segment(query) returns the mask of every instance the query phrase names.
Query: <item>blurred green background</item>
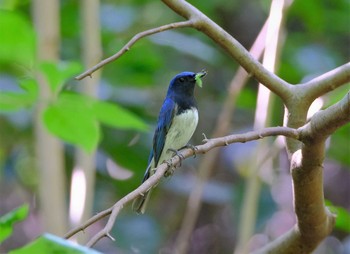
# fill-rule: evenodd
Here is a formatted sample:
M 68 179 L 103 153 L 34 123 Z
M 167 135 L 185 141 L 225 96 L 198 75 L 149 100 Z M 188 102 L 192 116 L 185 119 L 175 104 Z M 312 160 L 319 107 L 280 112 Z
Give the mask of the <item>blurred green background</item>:
M 191 143 L 200 144 L 204 133 L 210 137 L 229 85 L 238 65 L 209 39 L 195 30 L 188 28 L 168 31 L 142 39 L 128 52 L 118 60 L 104 67 L 98 87 L 98 98 L 102 101 L 111 102 L 126 110 L 131 122 L 125 128 L 95 113 L 101 124 L 99 128 L 92 130 L 96 135 L 96 139 L 85 142 L 65 142 L 65 171 L 68 187 L 74 165 L 74 148 L 78 145 L 88 150 L 97 146 L 95 197 L 93 207 L 94 213 L 104 210 L 140 184 L 146 166 L 157 116 L 171 77 L 182 71 L 199 71 L 205 68 L 209 73 L 203 81 L 203 88 L 195 90 L 200 112 L 200 121 Z M 38 171 L 35 165 L 33 119 L 37 98 L 37 88 L 33 69 L 36 64 L 36 37 L 31 10 L 31 1 L 1 0 L 0 5 L 0 216 L 24 203 L 28 203 L 31 208 L 29 217 L 15 227 L 14 234 L 0 246 L 1 253 L 24 245 L 42 233 L 37 199 L 38 183 Z M 307 1 L 296 0 L 288 11 L 285 26 L 285 37 L 279 61 L 278 75 L 290 83 L 299 83 L 317 76 L 349 61 L 350 53 L 350 2 L 346 0 Z M 201 155 L 183 162 L 183 166 L 173 176 L 162 181 L 155 190 L 145 215 L 140 216 L 133 214 L 129 206 L 123 209 L 112 232 L 116 242 L 104 238 L 95 247 L 104 253 L 167 253 L 172 248 L 183 217 L 187 199 L 195 180 Z M 244 175 L 237 170 L 247 161 L 251 160 L 250 155 L 258 142 L 243 143 L 221 148 L 216 168 L 204 191 L 203 205 L 192 236 L 189 253 L 232 253 L 237 239 L 237 231 L 244 188 Z M 117 52 L 134 34 L 147 29 L 182 19 L 159 1 L 113 1 L 101 0 L 100 13 L 103 59 Z M 283 150 L 275 159 L 273 179 L 264 184 L 261 195 L 254 239 L 258 242 L 277 237 L 291 227 L 295 222 L 292 199 L 288 160 Z M 270 1 L 251 1 L 237 0 L 228 2 L 223 0 L 207 1 L 194 0 L 190 2 L 230 33 L 246 48 L 250 48 L 269 13 Z M 77 95 L 82 84 L 72 78 L 83 69 L 81 62 L 81 28 L 79 17 L 80 1 L 60 0 L 61 67 L 47 65 L 41 69 L 49 76 L 65 84 L 58 89 L 63 89 L 67 97 Z M 325 197 L 334 205 L 350 210 L 350 152 L 349 143 L 350 127 L 346 125 L 337 131 L 328 142 L 324 176 Z M 251 79 L 240 95 L 233 118 L 231 133 L 240 133 L 252 129 L 256 100 L 257 82 Z M 349 226 L 344 225 L 335 230 L 321 245 L 315 253 L 343 253 L 350 252 Z M 125 180 L 117 179 L 110 174 L 106 165 L 106 161 L 112 161 L 132 176 Z M 335 103 L 350 89 L 348 84 L 324 96 L 325 106 Z M 272 126 L 282 125 L 283 105 L 277 103 L 274 110 Z M 76 123 L 83 130 L 90 122 L 83 117 Z M 100 222 L 92 226 L 91 233 L 95 232 L 104 224 Z M 72 98 L 79 105 L 86 105 L 82 98 Z M 114 108 L 104 117 L 111 118 L 116 112 Z M 75 110 L 78 106 L 71 105 L 64 110 Z M 51 123 L 57 118 L 48 116 L 46 120 Z M 74 111 L 77 117 L 85 113 Z M 92 137 L 88 131 L 85 136 Z

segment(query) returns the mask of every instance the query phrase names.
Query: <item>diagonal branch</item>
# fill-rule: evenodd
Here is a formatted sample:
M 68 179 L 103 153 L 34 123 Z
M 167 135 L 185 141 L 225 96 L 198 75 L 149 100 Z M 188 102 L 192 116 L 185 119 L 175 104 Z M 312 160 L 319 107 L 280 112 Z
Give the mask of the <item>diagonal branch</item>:
M 242 45 L 223 29 L 204 14 L 189 3 L 183 0 L 162 0 L 168 7 L 181 16 L 189 20 L 194 20 L 193 27 L 200 31 L 213 40 L 216 44 L 220 46 L 243 67 L 246 71 L 252 75 L 261 83 L 279 96 L 284 101 L 292 95 L 292 88 L 293 86 L 288 83 L 263 67 L 263 65 L 248 52 Z
M 189 239 L 191 235 L 199 214 L 202 205 L 202 201 L 201 197 L 204 189 L 205 184 L 214 168 L 220 150 L 215 150 L 202 158 L 199 165 L 199 174 L 192 190 L 188 198 L 187 205 L 178 235 L 175 243 L 177 254 L 186 253 L 189 243 L 188 239 Z M 235 108 L 236 100 L 249 77 L 248 73 L 241 67 L 239 67 L 234 77 L 231 81 L 230 85 L 228 89 L 228 93 L 223 104 L 223 107 L 217 119 L 215 127 L 212 136 L 214 137 L 218 137 L 229 134 L 231 120 Z M 267 24 L 268 22 L 266 21 L 249 52 L 256 58 L 259 59 L 264 51 L 264 41 L 266 40 Z
M 120 50 L 115 54 L 99 63 L 76 77 L 78 81 L 88 76 L 105 65 L 117 59 L 129 50 L 131 46 L 135 44 L 139 40 L 144 37 L 170 29 L 186 27 L 193 27 L 205 34 L 230 54 L 246 71 L 254 76 L 257 80 L 279 96 L 284 100 L 291 96 L 291 90 L 292 86 L 288 83 L 274 74 L 265 69 L 261 63 L 251 55 L 249 53 L 240 43 L 218 25 L 193 6 L 185 1 L 181 0 L 162 0 L 166 4 L 177 13 L 187 19 L 186 21 L 172 23 L 138 33 Z
M 130 50 L 130 49 L 136 42 L 144 37 L 149 36 L 153 34 L 176 28 L 190 27 L 193 26 L 193 21 L 189 20 L 185 21 L 179 22 L 177 22 L 165 25 L 144 31 L 137 34 L 121 49 L 115 54 L 110 57 L 105 59 L 99 63 L 76 77 L 75 79 L 80 80 L 88 76 L 91 76 L 93 72 L 94 72 L 110 62 L 114 61 Z
M 338 87 L 345 84 L 350 81 L 350 62 L 347 63 L 336 68 L 313 79 L 305 83 L 294 87 L 298 89 L 305 92 L 305 96 L 313 100 L 322 95 L 337 88 Z
M 156 168 L 156 173 L 136 189 L 125 196 L 117 202 L 111 207 L 99 213 L 91 218 L 83 224 L 78 227 L 73 229 L 67 233 L 64 237 L 69 238 L 81 231 L 83 231 L 88 227 L 97 221 L 109 215 L 110 216 L 104 228 L 91 238 L 87 245 L 88 246 L 93 246 L 97 241 L 106 236 L 108 236 L 121 209 L 128 203 L 157 184 L 168 168 L 168 163 L 164 162 Z M 242 134 L 230 135 L 218 138 L 208 139 L 204 139 L 205 144 L 196 147 L 196 154 L 203 154 L 217 147 L 227 146 L 227 145 L 240 142 L 244 143 L 249 141 L 256 140 L 266 137 L 273 136 L 282 135 L 290 138 L 299 139 L 299 134 L 296 129 L 285 127 L 269 127 L 271 128 L 266 128 L 259 131 L 253 131 Z M 188 158 L 194 155 L 194 150 L 190 149 L 183 149 L 180 153 L 183 158 Z M 170 161 L 171 167 L 176 167 L 180 162 L 179 156 L 174 156 Z
M 296 214 L 298 219 L 298 224 L 286 234 L 281 237 L 282 241 L 274 241 L 264 250 L 280 250 L 274 253 L 294 253 L 287 250 L 301 250 L 297 253 L 304 253 L 315 248 L 319 242 L 327 236 L 332 228 L 334 220 L 333 216 L 326 211 L 323 201 L 323 192 L 322 165 L 324 158 L 324 148 L 325 138 L 340 126 L 349 122 L 349 95 L 339 103 L 315 115 L 308 124 L 296 130 L 299 127 L 305 124 L 307 110 L 312 101 L 317 97 L 349 81 L 350 77 L 350 63 L 346 64 L 338 68 L 304 84 L 293 86 L 264 68 L 259 61 L 250 55 L 245 48 L 228 33 L 189 3 L 183 0 L 162 0 L 168 7 L 187 20 L 182 22 L 178 22 L 151 29 L 137 34 L 117 53 L 101 62 L 77 77 L 78 80 L 90 75 L 96 70 L 120 57 L 130 49 L 137 41 L 146 36 L 166 30 L 182 27 L 193 27 L 205 34 L 221 47 L 243 67 L 247 72 L 251 74 L 261 83 L 279 96 L 285 103 L 288 109 L 287 125 L 296 129 L 282 127 L 268 128 L 261 131 L 206 140 L 206 144 L 198 146 L 198 153 L 205 153 L 216 147 L 222 146 L 237 142 L 245 142 L 268 136 L 281 135 L 304 142 L 291 147 L 292 158 L 291 169 L 293 178 Z M 109 233 L 120 210 L 129 202 L 153 186 L 162 178 L 168 167 L 165 162 L 158 167 L 156 174 L 138 188 L 121 199 L 112 207 L 93 217 L 81 226 L 68 233 L 66 237 L 71 236 L 104 217 L 111 215 L 104 229 L 99 232 L 89 241 L 88 245 L 91 246 L 104 236 L 109 237 Z M 193 152 L 190 148 L 180 152 L 186 158 L 192 156 Z M 179 164 L 180 159 L 176 156 L 171 159 L 171 165 L 175 166 Z
M 210 139 L 204 138 L 205 144 L 196 147 L 196 154 L 203 154 L 208 152 L 217 147 L 226 146 L 233 143 L 243 142 L 242 143 L 267 137 L 280 135 L 302 141 L 306 144 L 302 149 L 293 154 L 291 169 L 295 186 L 294 190 L 296 213 L 298 218 L 299 224 L 287 233 L 257 253 L 266 253 L 265 250 L 277 249 L 282 250 L 290 250 L 294 248 L 300 248 L 313 249 L 324 237 L 328 235 L 333 226 L 334 221 L 334 217 L 325 209 L 323 201 L 322 176 L 322 164 L 324 157 L 324 151 L 319 149 L 319 145 L 309 141 L 314 140 L 318 133 L 323 132 L 325 136 L 333 133 L 336 129 L 350 121 L 350 92 L 341 101 L 318 114 L 314 115 L 309 124 L 304 127 L 297 129 L 285 127 L 271 127 L 256 131 Z M 156 173 L 136 189 L 125 196 L 117 202 L 111 207 L 94 216 L 82 225 L 72 230 L 65 235 L 65 238 L 69 238 L 79 232 L 82 231 L 97 221 L 109 215 L 110 215 L 105 227 L 100 231 L 88 242 L 87 246 L 92 246 L 103 237 L 111 237 L 109 234 L 121 209 L 131 201 L 157 184 L 169 167 L 168 164 L 175 168 L 180 162 L 179 156 L 174 156 L 169 162 L 165 162 L 158 166 Z M 317 118 L 326 118 L 328 121 L 339 120 L 339 124 L 330 130 L 328 128 L 328 124 L 323 123 Z M 185 159 L 194 155 L 194 150 L 190 149 L 185 149 L 180 151 L 180 156 Z M 314 175 L 315 178 L 308 176 L 310 170 L 318 174 Z M 314 234 L 314 228 L 319 228 L 318 234 Z M 292 239 L 293 241 L 285 244 L 285 239 Z M 315 199 L 317 201 L 316 206 L 310 206 L 309 203 L 315 203 Z M 313 128 L 314 124 L 321 124 L 318 128 Z M 291 253 L 293 252 L 281 252 L 273 252 L 275 253 Z M 316 157 L 317 163 L 312 163 Z M 310 200 L 310 202 L 305 202 L 305 199 Z M 310 218 L 309 214 L 314 214 Z M 321 139 L 324 141 L 324 135 Z M 315 167 L 316 171 L 312 169 Z

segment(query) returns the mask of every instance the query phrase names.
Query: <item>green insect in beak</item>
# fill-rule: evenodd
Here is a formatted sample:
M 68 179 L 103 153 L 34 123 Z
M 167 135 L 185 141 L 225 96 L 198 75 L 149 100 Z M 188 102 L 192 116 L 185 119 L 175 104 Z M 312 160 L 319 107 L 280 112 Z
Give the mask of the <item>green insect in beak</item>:
M 200 87 L 202 88 L 202 82 L 201 78 L 205 76 L 207 73 L 207 71 L 206 70 L 202 70 L 202 71 L 196 74 L 195 76 L 196 84 Z

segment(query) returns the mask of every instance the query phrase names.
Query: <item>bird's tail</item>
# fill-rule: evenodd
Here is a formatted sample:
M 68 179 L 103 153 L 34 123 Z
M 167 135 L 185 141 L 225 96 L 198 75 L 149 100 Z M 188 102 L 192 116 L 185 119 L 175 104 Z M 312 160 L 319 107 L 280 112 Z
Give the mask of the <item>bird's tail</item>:
M 132 208 L 133 211 L 138 213 L 139 214 L 144 214 L 148 201 L 149 201 L 152 188 L 139 196 L 133 201 Z M 152 161 L 151 161 L 148 166 L 145 173 L 142 183 L 143 183 L 155 172 L 152 172 Z M 151 157 L 153 156 L 151 152 Z
M 149 200 L 150 198 L 151 190 L 153 189 L 151 189 L 149 190 L 141 196 L 141 195 L 134 200 L 132 206 L 132 210 L 137 213 L 140 214 L 144 214 L 145 211 Z

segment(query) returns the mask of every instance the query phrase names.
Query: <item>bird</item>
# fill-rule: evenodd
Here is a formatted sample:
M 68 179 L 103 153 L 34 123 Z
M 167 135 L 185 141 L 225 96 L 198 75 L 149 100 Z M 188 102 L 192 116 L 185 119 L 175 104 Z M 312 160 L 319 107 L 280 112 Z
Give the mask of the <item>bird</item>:
M 148 163 L 142 182 L 144 182 L 155 173 L 157 166 L 168 160 L 182 148 L 186 147 L 193 134 L 194 133 L 198 123 L 198 113 L 197 104 L 194 95 L 194 91 L 196 84 L 200 87 L 202 87 L 202 78 L 208 73 L 204 70 L 198 73 L 190 72 L 183 72 L 176 75 L 170 82 L 167 93 L 161 108 L 153 138 L 153 146 L 150 152 Z M 132 210 L 139 214 L 144 214 L 152 189 L 152 187 L 133 201 Z

